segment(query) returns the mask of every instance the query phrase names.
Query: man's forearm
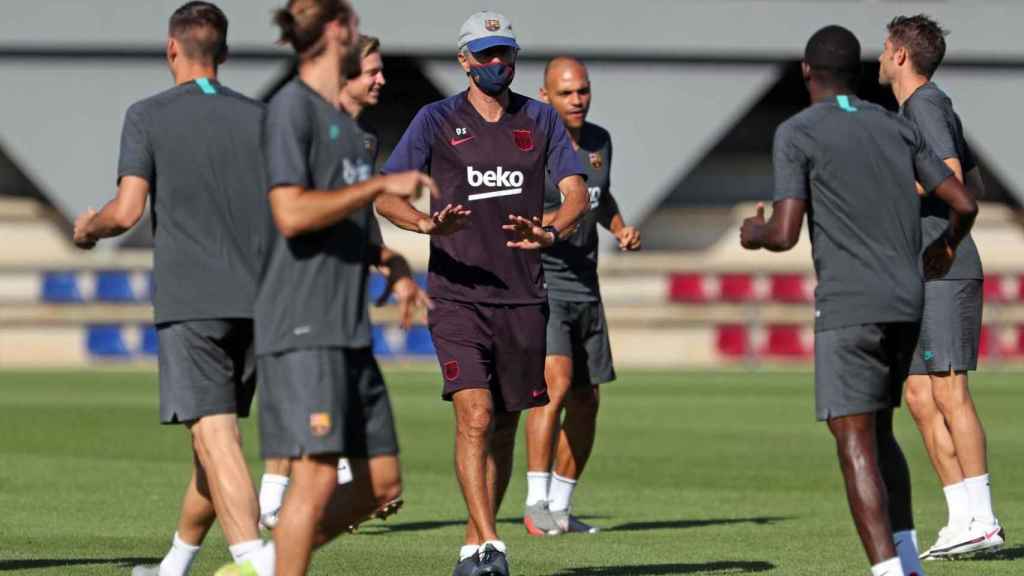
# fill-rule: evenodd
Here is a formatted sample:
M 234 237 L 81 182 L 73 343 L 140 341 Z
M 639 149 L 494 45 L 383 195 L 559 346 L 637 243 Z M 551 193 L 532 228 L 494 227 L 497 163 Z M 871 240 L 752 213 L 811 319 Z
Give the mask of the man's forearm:
M 286 191 L 275 197 L 276 189 L 271 192 L 271 202 L 275 220 L 281 230 L 287 237 L 321 230 L 342 220 L 372 203 L 377 196 L 384 190 L 383 182 L 378 177 L 350 186 L 333 190 L 316 190 Z
M 380 196 L 375 202 L 375 208 L 379 214 L 400 228 L 410 231 L 424 233 L 423 222 L 430 220 L 430 216 L 418 210 L 407 200 L 392 196 Z
M 608 230 L 614 234 L 617 234 L 620 230 L 626 226 L 623 218 L 620 213 L 616 212 L 611 217 L 606 224 L 603 223 Z
M 109 202 L 89 220 L 86 231 L 87 235 L 97 240 L 107 238 L 119 236 L 132 228 L 139 218 L 134 215 L 128 213 L 129 211 L 121 205 L 119 198 L 115 198 Z
M 573 226 L 587 210 L 586 193 L 580 193 L 567 197 L 565 202 L 561 206 L 555 213 L 550 224 L 559 230 L 559 236 L 566 237 L 572 233 Z
M 970 233 L 977 215 L 977 209 L 973 211 L 968 211 L 965 213 L 960 213 L 954 210 L 950 210 L 949 224 L 946 233 L 947 240 L 953 248 L 956 248 L 965 237 Z

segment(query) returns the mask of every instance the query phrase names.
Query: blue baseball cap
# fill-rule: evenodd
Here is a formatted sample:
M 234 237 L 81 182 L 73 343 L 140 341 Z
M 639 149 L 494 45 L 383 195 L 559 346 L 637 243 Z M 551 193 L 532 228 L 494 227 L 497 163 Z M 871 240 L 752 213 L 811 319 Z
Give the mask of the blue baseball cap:
M 506 46 L 519 49 L 511 24 L 508 18 L 502 14 L 491 11 L 483 11 L 471 15 L 461 27 L 458 44 L 459 51 L 466 47 L 472 52 L 480 52 L 496 46 Z

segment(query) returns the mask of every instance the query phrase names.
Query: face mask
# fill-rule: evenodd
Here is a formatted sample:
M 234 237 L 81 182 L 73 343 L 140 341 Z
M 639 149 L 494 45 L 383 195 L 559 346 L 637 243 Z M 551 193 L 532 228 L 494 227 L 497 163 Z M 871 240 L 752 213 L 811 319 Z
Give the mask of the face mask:
M 491 96 L 496 96 L 508 89 L 513 80 L 515 72 L 514 66 L 510 66 L 500 62 L 492 64 L 472 67 L 469 73 L 481 90 Z

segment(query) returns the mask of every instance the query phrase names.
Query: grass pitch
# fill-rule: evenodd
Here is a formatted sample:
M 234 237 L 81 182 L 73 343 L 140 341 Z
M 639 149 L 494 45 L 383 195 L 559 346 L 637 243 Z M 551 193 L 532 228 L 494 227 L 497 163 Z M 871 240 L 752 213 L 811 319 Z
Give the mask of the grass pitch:
M 808 374 L 748 373 L 664 373 L 623 371 L 619 382 L 604 386 L 597 447 L 575 498 L 577 512 L 606 531 L 596 536 L 573 535 L 544 539 L 529 538 L 518 521 L 525 492 L 525 452 L 520 444 L 515 474 L 501 515 L 500 531 L 510 547 L 510 561 L 515 575 L 595 576 L 701 574 L 831 575 L 866 574 L 868 567 L 848 513 L 831 439 L 825 427 L 813 421 L 812 377 Z M 104 371 L 100 372 L 0 372 L 0 573 L 51 575 L 126 575 L 134 562 L 162 557 L 174 531 L 178 503 L 188 476 L 189 450 L 183 429 L 159 426 L 155 373 Z M 380 575 L 450 574 L 461 539 L 464 510 L 452 470 L 452 417 L 449 405 L 440 401 L 437 372 L 387 370 L 402 443 L 406 507 L 392 520 L 365 524 L 359 534 L 340 538 L 315 556 L 311 574 Z M 1024 397 L 1019 375 L 981 373 L 972 384 L 988 434 L 996 511 L 1010 535 L 1005 550 L 982 560 L 928 563 L 928 574 L 998 576 L 1024 573 L 1024 547 L 1016 537 L 1024 527 L 1024 437 L 1020 433 L 1019 416 Z M 899 437 L 913 469 L 916 517 L 922 545 L 929 545 L 946 516 L 942 494 L 907 413 L 897 414 Z M 207 576 L 229 559 L 219 528 L 214 528 L 192 572 Z M 244 432 L 255 476 L 260 473 L 255 422 L 246 422 Z

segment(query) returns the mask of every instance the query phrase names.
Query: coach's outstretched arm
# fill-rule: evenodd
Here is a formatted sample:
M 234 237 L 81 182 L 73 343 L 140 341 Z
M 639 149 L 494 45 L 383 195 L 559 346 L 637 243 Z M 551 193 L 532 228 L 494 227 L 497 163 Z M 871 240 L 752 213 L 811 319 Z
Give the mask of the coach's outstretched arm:
M 946 232 L 926 248 L 923 259 L 926 277 L 935 278 L 944 276 L 953 263 L 959 243 L 971 232 L 979 207 L 974 197 L 955 175 L 946 178 L 934 189 L 934 194 L 950 206 L 949 223 Z
M 360 183 L 334 190 L 312 190 L 299 186 L 277 186 L 271 189 L 269 195 L 272 213 L 277 228 L 287 239 L 325 228 L 347 217 L 356 211 L 372 203 L 376 198 L 386 195 L 397 199 L 418 198 L 426 187 L 433 196 L 438 193 L 436 183 L 427 175 L 417 171 L 408 171 L 399 173 L 375 177 Z
M 150 188 L 149 182 L 143 178 L 135 176 L 125 176 L 120 179 L 116 196 L 98 212 L 90 208 L 76 218 L 73 240 L 76 246 L 83 249 L 92 249 L 100 239 L 118 236 L 132 228 L 141 218 L 144 213 Z
M 806 200 L 794 198 L 786 198 L 774 202 L 772 215 L 770 220 L 766 222 L 764 216 L 764 203 L 758 204 L 755 216 L 745 219 L 740 230 L 741 244 L 745 249 L 756 250 L 762 248 L 775 252 L 787 251 L 793 248 L 798 242 L 806 209 Z

